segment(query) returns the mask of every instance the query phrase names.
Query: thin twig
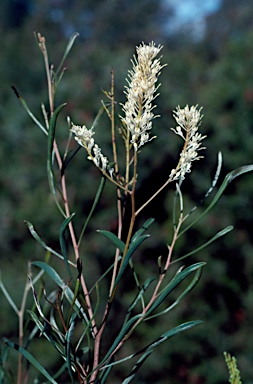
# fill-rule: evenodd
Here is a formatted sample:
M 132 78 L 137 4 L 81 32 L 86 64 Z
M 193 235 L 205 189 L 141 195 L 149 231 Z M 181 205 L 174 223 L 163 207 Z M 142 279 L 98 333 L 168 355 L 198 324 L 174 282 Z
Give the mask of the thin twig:
M 54 112 L 54 100 L 55 90 L 53 86 L 52 79 L 51 71 L 50 70 L 45 38 L 38 34 L 39 46 L 42 52 L 44 59 L 46 70 L 48 89 L 48 95 L 49 99 L 50 111 L 51 117 Z M 96 334 L 97 330 L 90 300 L 89 291 L 86 285 L 83 275 L 81 275 L 81 283 L 85 298 L 87 306 L 87 310 L 91 321 L 94 334 Z M 70 217 L 70 212 L 67 193 L 66 182 L 64 173 L 61 178 L 62 193 L 64 202 L 65 213 L 67 218 Z M 76 262 L 79 258 L 79 250 L 73 226 L 72 221 L 69 224 L 69 229 L 73 246 Z M 59 169 L 62 170 L 63 163 L 60 155 L 56 140 L 54 140 L 53 146 Z M 47 128 L 49 128 L 48 125 L 48 120 L 46 120 Z
M 19 344 L 21 348 L 23 346 L 24 328 L 24 318 L 25 308 L 27 300 L 27 296 L 30 289 L 30 286 L 29 279 L 27 279 L 24 290 L 20 309 L 18 312 L 19 324 Z M 23 365 L 23 355 L 19 352 L 18 359 L 18 367 L 17 384 L 22 384 L 24 383 L 23 378 L 22 363 Z M 28 266 L 28 276 L 31 276 L 31 266 L 29 261 Z

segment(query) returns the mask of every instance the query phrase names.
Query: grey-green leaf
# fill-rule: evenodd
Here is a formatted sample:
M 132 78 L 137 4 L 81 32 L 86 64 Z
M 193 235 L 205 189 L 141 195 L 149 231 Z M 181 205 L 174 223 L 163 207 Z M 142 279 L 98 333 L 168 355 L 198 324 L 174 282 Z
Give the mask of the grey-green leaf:
M 125 247 L 125 243 L 121 240 L 114 234 L 111 232 L 104 230 L 97 230 L 98 233 L 100 233 L 110 240 L 123 254 Z
M 251 165 L 246 165 L 238 168 L 234 170 L 227 174 L 223 182 L 212 201 L 203 213 L 196 218 L 192 223 L 180 232 L 179 237 L 195 224 L 205 215 L 210 211 L 220 198 L 225 190 L 229 183 L 231 183 L 234 179 L 242 174 L 253 171 L 253 164 L 249 164 Z
M 135 251 L 145 239 L 149 237 L 149 235 L 144 235 L 140 237 L 133 242 L 131 242 L 128 250 L 123 260 L 122 261 L 119 272 L 115 281 L 115 285 L 113 286 L 116 286 L 121 278 L 130 260 L 130 259 Z
M 12 342 L 9 340 L 5 338 L 4 339 L 5 344 L 6 344 L 16 350 L 20 353 L 43 375 L 49 382 L 53 384 L 57 384 L 57 383 L 52 377 L 37 360 L 26 350 L 22 347 L 17 344 Z
M 67 219 L 65 219 L 60 228 L 60 243 L 61 249 L 65 263 L 65 265 L 70 277 L 72 277 L 72 275 L 69 266 L 67 255 L 67 250 L 65 237 L 65 233 L 67 229 L 69 224 L 73 218 L 75 214 L 76 213 L 72 213 Z
M 204 262 L 201 262 L 194 264 L 176 273 L 176 274 L 169 284 L 168 284 L 157 298 L 153 304 L 147 312 L 146 315 L 147 316 L 153 312 L 165 299 L 183 280 L 193 272 L 203 267 L 205 264 Z

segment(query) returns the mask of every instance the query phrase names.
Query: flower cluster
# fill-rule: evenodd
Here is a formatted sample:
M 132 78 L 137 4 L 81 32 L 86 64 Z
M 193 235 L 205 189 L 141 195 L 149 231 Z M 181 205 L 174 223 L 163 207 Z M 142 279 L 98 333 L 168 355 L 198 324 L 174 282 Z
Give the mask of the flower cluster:
M 131 134 L 131 142 L 133 145 L 135 151 L 147 142 L 153 139 L 155 137 L 149 138 L 149 132 L 152 127 L 152 121 L 156 116 L 152 113 L 156 105 L 152 105 L 153 100 L 159 95 L 156 92 L 158 88 L 156 85 L 162 66 L 159 59 L 155 59 L 155 58 L 163 47 L 159 45 L 157 48 L 153 42 L 148 45 L 143 43 L 135 49 L 138 56 L 134 56 L 134 60 L 132 60 L 133 68 L 129 73 L 128 85 L 125 92 L 127 99 L 126 103 L 122 105 L 122 109 L 126 116 L 121 117 L 122 121 Z
M 96 144 L 95 144 L 93 136 L 95 132 L 93 132 L 91 128 L 90 130 L 85 126 L 80 126 L 74 125 L 73 122 L 70 130 L 75 134 L 75 140 L 88 151 L 88 159 L 93 161 L 95 165 L 99 168 L 104 172 L 108 172 L 110 174 L 111 178 L 114 171 L 113 167 L 112 169 L 109 165 L 108 159 L 101 153 L 101 148 Z
M 199 159 L 203 157 L 198 155 L 198 151 L 206 148 L 201 146 L 201 141 L 207 136 L 202 136 L 198 131 L 199 125 L 200 127 L 202 117 L 201 112 L 201 108 L 197 110 L 197 106 L 191 106 L 191 108 L 187 105 L 183 110 L 178 106 L 173 115 L 178 125 L 175 129 L 171 128 L 176 134 L 182 137 L 185 142 L 183 149 L 180 155 L 180 159 L 177 167 L 171 171 L 170 178 L 173 180 L 184 180 L 185 174 L 190 172 L 191 168 L 192 162 Z

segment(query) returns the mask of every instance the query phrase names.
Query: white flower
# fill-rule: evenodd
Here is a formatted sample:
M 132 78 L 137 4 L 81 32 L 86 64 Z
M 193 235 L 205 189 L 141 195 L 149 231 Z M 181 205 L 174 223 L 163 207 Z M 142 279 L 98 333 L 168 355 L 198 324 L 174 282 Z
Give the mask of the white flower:
M 72 126 L 70 130 L 71 131 L 75 134 L 75 140 L 82 146 L 86 148 L 88 148 L 89 152 L 91 150 L 94 144 L 94 139 L 91 137 L 94 135 L 94 131 L 93 133 L 92 130 L 87 129 L 85 125 L 81 127 L 81 126 L 74 125 L 72 122 Z
M 122 109 L 126 116 L 121 117 L 122 121 L 131 134 L 131 142 L 133 145 L 135 151 L 147 142 L 153 139 L 154 137 L 150 138 L 149 133 L 152 127 L 152 120 L 156 117 L 153 112 L 153 110 L 156 106 L 151 104 L 158 95 L 156 92 L 159 86 L 156 85 L 162 66 L 159 59 L 155 59 L 155 58 L 163 47 L 159 45 L 157 48 L 153 42 L 148 45 L 144 44 L 144 43 L 136 48 L 137 57 L 136 55 L 132 61 L 133 68 L 129 73 L 128 85 L 125 92 L 127 99 L 126 103 L 122 105 Z
M 73 122 L 70 130 L 75 134 L 75 140 L 88 151 L 88 159 L 94 162 L 95 165 L 103 171 L 109 173 L 111 177 L 114 171 L 114 169 L 108 165 L 108 159 L 102 154 L 101 149 L 96 143 L 95 145 L 94 139 L 91 137 L 96 133 L 92 131 L 92 129 L 88 130 L 86 126 L 80 126 L 74 125 Z
M 185 142 L 183 149 L 180 155 L 180 159 L 177 167 L 171 171 L 170 178 L 173 180 L 184 180 L 185 174 L 191 172 L 191 168 L 192 162 L 199 159 L 203 157 L 198 155 L 198 151 L 206 147 L 201 147 L 202 141 L 206 136 L 202 136 L 198 131 L 203 116 L 201 114 L 201 107 L 198 111 L 197 106 L 193 106 L 189 109 L 188 104 L 183 110 L 178 106 L 176 110 L 173 115 L 178 125 L 175 129 L 171 128 L 176 134 L 183 138 Z

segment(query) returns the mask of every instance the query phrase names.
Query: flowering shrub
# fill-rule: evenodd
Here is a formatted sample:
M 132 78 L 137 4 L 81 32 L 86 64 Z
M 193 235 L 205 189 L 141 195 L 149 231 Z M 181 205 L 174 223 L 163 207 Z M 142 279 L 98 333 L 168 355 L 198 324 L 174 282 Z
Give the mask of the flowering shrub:
M 6 339 L 4 344 L 19 351 L 18 375 L 17 380 L 19 384 L 27 382 L 27 373 L 24 369 L 23 358 L 27 359 L 51 383 L 66 382 L 66 371 L 69 382 L 90 383 L 104 383 L 110 380 L 110 374 L 115 365 L 119 365 L 127 361 L 133 361 L 131 370 L 121 382 L 127 384 L 133 379 L 144 362 L 159 345 L 172 337 L 201 323 L 201 320 L 192 320 L 178 325 L 162 334 L 157 330 L 157 338 L 129 355 L 124 350 L 125 343 L 142 323 L 169 313 L 197 285 L 204 262 L 193 263 L 186 267 L 180 265 L 172 278 L 167 272 L 172 263 L 178 262 L 203 248 L 231 230 L 230 226 L 219 232 L 202 245 L 176 260 L 172 260 L 173 253 L 177 240 L 215 205 L 230 182 L 239 175 L 253 170 L 253 165 L 243 166 L 229 173 L 226 177 L 207 208 L 194 220 L 190 221 L 191 213 L 197 209 L 198 204 L 185 214 L 181 187 L 188 173 L 192 172 L 192 163 L 203 156 L 198 152 L 204 149 L 201 142 L 207 137 L 198 131 L 202 120 L 201 109 L 196 106 L 177 107 L 173 114 L 177 125 L 172 130 L 183 139 L 184 143 L 176 167 L 168 172 L 168 179 L 141 207 L 136 206 L 136 189 L 138 182 L 138 160 L 146 145 L 156 137 L 151 132 L 154 119 L 159 118 L 154 113 L 155 106 L 154 102 L 158 95 L 158 76 L 164 67 L 159 56 L 163 46 L 143 43 L 136 48 L 136 55 L 132 61 L 133 68 L 129 73 L 125 92 L 126 100 L 119 111 L 121 126 L 116 130 L 115 114 L 114 76 L 110 92 L 104 92 L 110 103 L 103 103 L 103 108 L 110 120 L 111 126 L 112 158 L 108 160 L 95 140 L 95 124 L 91 127 L 77 125 L 68 118 L 68 127 L 79 146 L 73 151 L 69 151 L 69 141 L 62 157 L 60 153 L 55 134 L 58 117 L 64 108 L 65 103 L 55 108 L 54 100 L 57 88 L 62 76 L 63 63 L 71 48 L 77 35 L 72 36 L 68 44 L 62 61 L 56 72 L 49 66 L 45 38 L 38 34 L 36 39 L 44 57 L 47 76 L 49 103 L 49 112 L 42 106 L 45 121 L 41 123 L 29 109 L 24 100 L 14 87 L 15 93 L 31 117 L 45 135 L 48 141 L 47 170 L 50 188 L 58 208 L 64 219 L 59 231 L 61 254 L 48 246 L 41 238 L 31 223 L 25 222 L 35 240 L 47 251 L 46 261 L 34 261 L 29 265 L 28 278 L 20 311 L 1 281 L 2 291 L 19 318 L 19 344 Z M 157 261 L 159 267 L 156 276 L 152 276 L 142 281 L 135 269 L 135 261 L 138 257 L 138 250 L 149 236 L 146 232 L 154 221 L 153 217 L 146 221 L 141 228 L 136 228 L 136 218 L 158 194 L 170 184 L 175 190 L 173 224 L 174 231 L 166 258 L 159 257 Z M 101 195 L 106 179 L 114 185 L 117 198 L 117 233 L 99 229 L 98 233 L 104 235 L 112 244 L 115 249 L 113 260 L 109 268 L 103 271 L 102 276 L 97 276 L 95 285 L 90 287 L 87 282 L 86 255 L 80 255 L 80 245 L 85 238 L 87 226 Z M 91 210 L 80 234 L 76 236 L 75 223 L 68 196 L 65 172 L 81 146 L 84 148 L 88 156 L 101 173 L 101 181 Z M 115 328 L 108 350 L 104 348 L 104 336 L 107 329 L 119 287 L 123 282 L 123 276 L 131 270 L 135 284 L 135 299 L 129 303 L 123 319 L 114 319 Z M 36 343 L 37 335 L 43 335 L 58 353 L 62 361 L 60 370 L 51 375 L 29 351 L 30 342 Z M 28 313 L 34 325 L 26 340 L 23 331 L 27 294 L 32 290 L 35 306 Z M 44 286 L 44 298 L 51 306 L 44 308 L 40 285 L 42 275 L 46 276 L 56 284 L 57 289 L 48 294 Z M 68 279 L 63 279 L 57 270 L 47 262 L 49 253 L 61 260 L 68 274 Z M 212 193 L 220 173 L 222 159 L 219 153 L 218 167 L 212 185 L 206 193 L 201 203 Z M 108 282 L 107 298 L 103 303 L 99 298 L 100 285 L 104 279 Z M 117 142 L 121 138 L 124 143 L 124 168 L 120 167 Z M 168 304 L 168 297 L 178 287 L 182 288 L 177 298 Z M 125 219 L 127 209 L 125 203 L 127 196 L 131 201 L 129 223 Z M 66 232 L 69 232 L 74 256 L 67 249 Z M 39 273 L 33 278 L 31 270 L 39 267 Z M 61 181 L 57 183 L 57 165 Z M 3 373 L 7 363 L 2 359 Z M 118 358 L 119 349 L 124 357 Z M 127 235 L 123 237 L 123 228 Z M 182 286 L 183 280 L 188 282 Z

